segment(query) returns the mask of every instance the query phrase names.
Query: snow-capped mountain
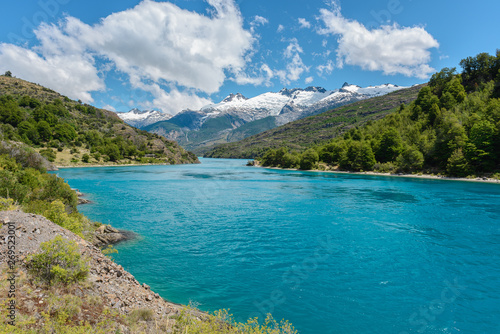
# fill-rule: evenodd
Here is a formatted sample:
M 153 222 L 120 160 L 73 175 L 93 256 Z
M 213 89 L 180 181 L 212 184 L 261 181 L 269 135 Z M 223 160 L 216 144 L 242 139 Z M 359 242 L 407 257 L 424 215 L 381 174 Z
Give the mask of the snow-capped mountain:
M 284 124 L 302 117 L 324 111 L 329 108 L 334 108 L 341 105 L 372 97 L 384 95 L 400 89 L 407 88 L 389 84 L 375 86 L 371 86 L 364 88 L 358 86 L 345 83 L 342 88 L 329 91 L 320 87 L 309 87 L 305 89 L 287 89 L 285 88 L 278 92 L 269 92 L 249 99 L 240 94 L 232 94 L 219 103 L 205 106 L 200 111 L 206 119 L 217 117 L 226 114 L 231 114 L 237 116 L 247 122 L 256 120 L 271 116 L 277 117 L 278 124 Z
M 137 128 L 142 128 L 155 123 L 163 121 L 168 120 L 173 116 L 156 110 L 146 110 L 142 111 L 136 108 L 135 108 L 125 113 L 116 113 L 120 118 L 128 124 Z
M 290 122 L 302 118 L 313 115 L 351 103 L 370 98 L 387 94 L 405 88 L 390 84 L 362 88 L 358 86 L 345 83 L 341 88 L 334 90 L 329 90 L 319 87 L 315 87 L 288 89 L 284 88 L 278 92 L 268 92 L 252 98 L 247 98 L 241 94 L 231 94 L 218 103 L 208 105 L 198 110 L 184 110 L 165 122 L 148 125 L 144 129 L 177 141 L 181 145 L 190 150 L 194 150 L 216 144 L 227 142 L 236 141 Z

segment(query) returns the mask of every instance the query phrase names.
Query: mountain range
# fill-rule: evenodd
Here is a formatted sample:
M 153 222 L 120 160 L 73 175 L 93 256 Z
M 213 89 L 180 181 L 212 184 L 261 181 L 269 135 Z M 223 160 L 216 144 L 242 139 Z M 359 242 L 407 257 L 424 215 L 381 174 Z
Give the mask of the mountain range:
M 278 92 L 268 92 L 252 98 L 247 98 L 240 93 L 231 94 L 217 104 L 210 104 L 198 110 L 186 110 L 172 116 L 155 111 L 141 111 L 134 109 L 127 113 L 118 114 L 124 121 L 136 127 L 164 136 L 169 139 L 177 141 L 180 145 L 199 154 L 203 153 L 215 145 L 223 143 L 234 142 L 308 116 L 315 115 L 337 107 L 373 97 L 380 96 L 405 88 L 397 85 L 387 84 L 363 88 L 356 85 L 345 83 L 340 89 L 329 90 L 319 87 L 313 87 L 288 89 L 284 88 Z

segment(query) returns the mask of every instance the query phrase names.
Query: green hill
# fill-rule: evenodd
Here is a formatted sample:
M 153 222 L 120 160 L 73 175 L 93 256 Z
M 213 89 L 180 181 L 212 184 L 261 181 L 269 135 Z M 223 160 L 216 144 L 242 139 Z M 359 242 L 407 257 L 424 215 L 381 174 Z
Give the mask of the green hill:
M 175 142 L 166 139 L 160 136 L 136 129 L 124 123 L 115 113 L 70 99 L 42 86 L 12 77 L 8 74 L 0 77 L 0 140 L 22 142 L 34 148 L 49 160 L 59 166 L 67 166 L 97 164 L 123 164 L 160 163 L 177 164 L 198 162 L 195 155 L 186 151 Z
M 463 72 L 457 73 L 455 68 L 446 68 L 432 76 L 428 86 L 421 88 L 415 101 L 377 121 L 367 123 L 361 127 L 353 127 L 348 131 L 327 143 L 321 142 L 321 131 L 311 132 L 310 136 L 320 138 L 319 143 L 303 152 L 287 152 L 291 145 L 282 145 L 277 149 L 270 149 L 262 155 L 261 165 L 292 168 L 334 170 L 421 173 L 443 174 L 458 177 L 490 176 L 500 179 L 500 49 L 495 56 L 484 53 L 464 59 L 460 63 Z M 275 139 L 273 144 L 283 144 Z
M 223 158 L 253 158 L 261 156 L 270 148 L 286 147 L 290 150 L 301 152 L 309 147 L 323 144 L 352 128 L 358 127 L 368 122 L 377 120 L 396 110 L 403 104 L 407 104 L 416 99 L 422 84 L 406 89 L 397 91 L 383 96 L 357 102 L 289 123 L 284 125 L 252 136 L 237 142 L 220 145 L 205 153 L 204 157 Z M 247 129 L 243 127 L 237 130 L 246 131 L 252 131 L 252 129 Z

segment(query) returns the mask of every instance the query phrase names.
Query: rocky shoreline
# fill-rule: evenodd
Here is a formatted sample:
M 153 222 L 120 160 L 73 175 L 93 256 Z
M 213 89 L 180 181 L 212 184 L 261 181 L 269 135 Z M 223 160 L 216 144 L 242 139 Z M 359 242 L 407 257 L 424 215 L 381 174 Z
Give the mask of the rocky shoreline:
M 119 230 L 109 225 L 102 225 L 95 231 L 93 244 L 98 247 L 103 248 L 109 245 L 114 245 L 124 241 L 129 241 L 137 238 L 137 234 L 131 231 L 123 230 Z M 90 204 L 93 202 L 84 198 L 85 194 L 81 192 L 77 189 L 71 189 L 75 191 L 78 198 L 78 205 Z
M 98 247 L 41 216 L 17 211 L 1 211 L 0 216 L 0 263 L 5 265 L 7 257 L 7 244 L 8 224 L 15 226 L 16 246 L 16 254 L 18 255 L 19 277 L 25 272 L 24 263 L 27 256 L 37 252 L 41 243 L 51 240 L 59 235 L 66 239 L 76 242 L 83 256 L 88 257 L 90 268 L 87 283 L 77 288 L 75 293 L 82 296 L 95 295 L 102 299 L 105 305 L 123 315 L 127 315 L 135 309 L 144 309 L 151 310 L 157 323 L 164 320 L 171 323 L 175 323 L 174 319 L 183 310 L 184 306 L 172 303 L 163 299 L 146 284 L 138 282 L 133 275 L 104 255 Z M 18 311 L 23 312 L 23 316 L 33 316 L 41 324 L 44 320 L 42 313 L 46 312 L 48 293 L 37 288 L 38 292 L 28 296 L 19 297 L 17 301 Z M 132 333 L 125 323 L 118 326 L 122 333 Z M 203 313 L 191 310 L 188 312 L 198 318 L 203 317 Z M 86 314 L 81 314 L 82 319 L 92 322 L 91 318 L 86 319 Z M 109 227 L 103 225 L 103 231 L 109 230 Z M 147 325 L 154 327 L 154 323 Z M 151 331 L 146 332 L 155 332 L 153 327 Z

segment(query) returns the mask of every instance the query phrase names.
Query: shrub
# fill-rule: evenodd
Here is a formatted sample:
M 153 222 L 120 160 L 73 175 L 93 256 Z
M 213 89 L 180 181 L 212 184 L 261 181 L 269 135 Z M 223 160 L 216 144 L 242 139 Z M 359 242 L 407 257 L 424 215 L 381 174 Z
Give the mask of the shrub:
M 82 156 L 82 162 L 87 163 L 89 163 L 90 159 L 90 155 L 86 153 Z
M 153 311 L 150 309 L 143 308 L 141 309 L 136 309 L 132 311 L 129 315 L 129 321 L 133 324 L 137 323 L 139 321 L 148 321 L 153 320 Z
M 16 210 L 18 207 L 14 204 L 14 200 L 10 198 L 4 198 L 0 197 L 0 211 L 9 211 Z
M 56 236 L 53 240 L 42 243 L 40 247 L 41 251 L 40 253 L 30 256 L 27 261 L 27 265 L 30 275 L 50 285 L 57 283 L 67 284 L 85 280 L 89 272 L 89 268 L 86 259 L 82 258 L 76 242 L 64 239 L 60 236 Z
M 68 214 L 65 209 L 65 206 L 63 202 L 59 200 L 54 200 L 49 206 L 49 207 L 43 214 L 46 218 L 58 225 L 69 230 L 74 233 L 82 236 L 82 225 L 78 218 Z

